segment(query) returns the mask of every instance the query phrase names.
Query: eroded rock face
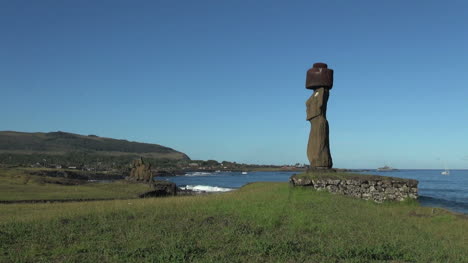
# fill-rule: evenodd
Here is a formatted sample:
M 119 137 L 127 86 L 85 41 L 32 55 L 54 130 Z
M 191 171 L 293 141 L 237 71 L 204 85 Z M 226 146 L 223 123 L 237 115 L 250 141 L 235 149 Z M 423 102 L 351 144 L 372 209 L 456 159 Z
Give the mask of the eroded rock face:
M 292 175 L 289 182 L 294 186 L 299 186 L 312 187 L 317 190 L 325 190 L 333 193 L 337 193 L 351 196 L 367 200 L 372 200 L 380 203 L 387 200 L 396 201 L 402 201 L 408 198 L 413 199 L 418 199 L 418 181 L 409 179 L 401 179 L 391 178 L 387 179 L 379 177 L 374 180 L 366 178 L 364 179 L 352 178 L 348 179 L 326 178 L 317 179 Z
M 333 85 L 333 70 L 329 69 L 326 63 L 315 63 L 312 68 L 308 70 L 306 80 L 306 88 L 315 90 L 310 98 L 306 102 L 306 118 L 311 124 L 311 129 L 308 142 L 307 153 L 311 168 L 326 169 L 330 169 L 333 165 L 329 144 L 329 127 L 326 115 L 329 92 Z
M 140 198 L 153 197 L 176 196 L 177 192 L 177 188 L 175 183 L 167 181 L 163 181 L 157 180 L 158 181 L 153 181 L 151 185 L 152 185 L 153 190 L 144 193 L 139 196 Z
M 153 176 L 151 170 L 151 164 L 146 164 L 143 159 L 144 158 L 139 158 L 141 159 L 134 160 L 132 164 L 132 169 L 131 167 L 130 175 L 126 179 L 130 181 L 151 182 L 153 182 Z
M 330 169 L 333 165 L 329 144 L 329 126 L 326 117 L 326 111 L 329 94 L 329 90 L 325 88 L 317 88 L 306 103 L 307 111 L 307 120 L 310 121 L 311 125 L 307 149 L 307 154 L 311 167 Z

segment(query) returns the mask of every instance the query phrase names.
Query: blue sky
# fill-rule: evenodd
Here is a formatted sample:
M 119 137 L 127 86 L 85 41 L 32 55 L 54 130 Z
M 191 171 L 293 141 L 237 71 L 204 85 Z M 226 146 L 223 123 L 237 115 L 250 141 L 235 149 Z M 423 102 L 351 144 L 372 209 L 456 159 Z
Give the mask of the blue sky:
M 330 125 L 331 148 L 335 168 L 374 168 L 386 164 L 400 168 L 442 168 L 444 160 L 450 168 L 468 168 L 468 1 L 149 1 L 0 1 L 0 89 L 2 94 L 0 108 L 0 130 L 33 131 L 63 131 L 161 144 L 185 152 L 193 159 L 209 159 L 266 164 L 307 163 L 306 147 L 310 125 L 305 119 L 305 102 L 312 93 L 304 88 L 306 71 L 315 62 L 325 62 L 335 70 L 335 83 L 330 95 L 327 115 Z

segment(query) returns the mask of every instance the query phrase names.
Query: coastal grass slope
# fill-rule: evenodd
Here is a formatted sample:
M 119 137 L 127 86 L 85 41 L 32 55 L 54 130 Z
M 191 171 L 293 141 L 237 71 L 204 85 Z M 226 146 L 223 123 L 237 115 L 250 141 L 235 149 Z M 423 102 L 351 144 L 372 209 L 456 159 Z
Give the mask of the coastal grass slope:
M 0 262 L 39 262 L 43 261 L 78 262 L 468 262 L 468 221 L 466 217 L 438 209 L 422 207 L 416 202 L 390 202 L 381 204 L 305 188 L 290 187 L 287 183 L 253 183 L 233 192 L 211 195 L 72 203 L 33 204 L 20 204 L 0 205 Z
M 36 201 L 59 200 L 83 200 L 106 199 L 112 199 L 135 198 L 140 194 L 151 189 L 149 185 L 145 184 L 135 184 L 129 183 L 123 180 L 104 183 L 91 183 L 81 180 L 76 180 L 64 178 L 40 176 L 31 175 L 31 171 L 38 170 L 29 168 L 5 169 L 0 168 L 0 203 L 4 202 L 19 201 Z

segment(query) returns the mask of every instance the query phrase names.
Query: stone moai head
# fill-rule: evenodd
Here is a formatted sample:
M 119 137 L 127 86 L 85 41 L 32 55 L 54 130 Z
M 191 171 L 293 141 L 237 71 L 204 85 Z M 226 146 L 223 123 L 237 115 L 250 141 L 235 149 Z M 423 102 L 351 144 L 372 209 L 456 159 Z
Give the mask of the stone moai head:
M 315 89 L 323 87 L 328 89 L 329 90 L 332 88 L 333 84 L 333 70 L 328 68 L 327 64 L 323 63 L 315 63 L 312 68 L 311 68 L 307 71 L 306 80 L 306 89 L 310 89 L 315 90 Z

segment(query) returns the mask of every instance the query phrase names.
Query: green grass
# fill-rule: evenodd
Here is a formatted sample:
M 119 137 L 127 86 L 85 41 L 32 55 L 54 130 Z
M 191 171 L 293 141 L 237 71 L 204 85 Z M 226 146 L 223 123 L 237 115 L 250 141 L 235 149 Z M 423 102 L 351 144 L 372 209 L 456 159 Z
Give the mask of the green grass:
M 325 179 L 352 180 L 405 180 L 409 180 L 400 178 L 385 176 L 365 174 L 361 174 L 348 172 L 340 172 L 342 171 L 334 172 L 329 172 L 323 171 L 322 173 L 319 169 L 319 171 L 311 172 L 306 172 L 294 175 L 298 178 L 321 179 Z
M 61 178 L 57 178 L 28 175 L 32 169 L 24 169 L 0 169 L 0 201 L 35 200 L 50 200 L 93 199 L 134 198 L 139 194 L 144 192 L 150 190 L 150 186 L 143 184 L 130 184 L 123 181 L 118 181 L 111 183 L 89 183 L 78 185 L 61 185 L 56 183 L 69 183 L 74 181 Z
M 0 205 L 0 262 L 319 262 L 468 262 L 468 219 L 443 210 L 420 207 L 416 202 L 375 204 L 371 202 L 304 188 L 293 188 L 284 183 L 254 183 L 234 192 L 212 195 L 70 203 Z

